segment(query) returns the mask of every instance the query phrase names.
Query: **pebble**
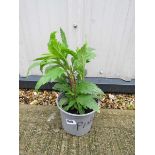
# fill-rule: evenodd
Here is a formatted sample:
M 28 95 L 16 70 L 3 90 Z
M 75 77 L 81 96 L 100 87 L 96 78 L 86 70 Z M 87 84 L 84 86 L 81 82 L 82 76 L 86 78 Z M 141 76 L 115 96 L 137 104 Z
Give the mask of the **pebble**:
M 115 96 L 111 94 L 109 94 L 109 99 L 114 100 L 115 98 Z
M 31 102 L 30 105 L 37 105 L 39 103 L 37 102 L 39 101 L 35 100 Z
M 61 130 L 57 129 L 53 129 L 53 131 L 57 133 L 58 132 Z
M 47 121 L 50 122 L 50 121 L 55 119 L 56 113 L 52 113 L 49 117 Z
M 34 92 L 34 95 L 37 95 L 37 92 Z

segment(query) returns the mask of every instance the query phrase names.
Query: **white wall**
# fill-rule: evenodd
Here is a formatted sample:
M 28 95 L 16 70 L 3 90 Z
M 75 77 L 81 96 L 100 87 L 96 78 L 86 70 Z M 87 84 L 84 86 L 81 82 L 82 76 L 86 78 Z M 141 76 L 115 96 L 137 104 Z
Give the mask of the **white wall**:
M 20 75 L 25 76 L 28 67 L 31 63 L 34 58 L 38 57 L 40 53 L 47 51 L 47 44 L 49 37 L 50 32 L 57 30 L 61 27 L 65 30 L 71 48 L 73 49 L 79 45 L 84 41 L 87 40 L 90 46 L 96 49 L 96 53 L 97 57 L 87 66 L 88 72 L 88 76 L 99 77 L 106 77 L 121 78 L 127 80 L 134 78 L 134 72 L 135 74 L 134 65 L 134 0 L 20 0 L 20 18 L 19 16 L 20 24 Z M 37 75 L 40 74 L 39 69 L 36 69 L 30 73 L 33 75 Z M 78 25 L 77 29 L 72 28 L 74 24 Z M 100 74 L 100 71 L 103 71 L 103 74 Z

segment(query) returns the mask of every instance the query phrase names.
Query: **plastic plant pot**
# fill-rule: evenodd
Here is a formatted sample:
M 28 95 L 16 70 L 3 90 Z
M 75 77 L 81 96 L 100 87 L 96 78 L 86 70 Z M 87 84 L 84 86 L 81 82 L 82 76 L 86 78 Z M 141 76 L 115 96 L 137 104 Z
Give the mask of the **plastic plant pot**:
M 83 114 L 74 114 L 64 111 L 59 105 L 59 100 L 62 98 L 63 94 L 60 94 L 56 101 L 58 109 L 60 110 L 60 112 L 62 124 L 63 129 L 68 133 L 73 135 L 80 136 L 81 136 L 89 132 L 91 128 L 92 125 L 95 112 L 96 111 L 89 112 L 91 113 Z

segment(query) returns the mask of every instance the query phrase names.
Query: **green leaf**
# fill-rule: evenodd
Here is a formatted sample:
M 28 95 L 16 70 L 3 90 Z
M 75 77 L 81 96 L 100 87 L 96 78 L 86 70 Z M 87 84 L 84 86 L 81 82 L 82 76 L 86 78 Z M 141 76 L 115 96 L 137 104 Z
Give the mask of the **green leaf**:
M 48 64 L 49 63 L 45 60 L 44 59 L 41 63 L 40 61 L 40 70 L 43 74 L 43 70 L 44 66 Z
M 74 106 L 75 102 L 76 104 L 75 100 L 70 100 L 72 101 L 69 101 L 68 105 L 63 108 L 66 112 L 67 111 Z
M 65 97 L 64 97 L 60 99 L 59 101 L 59 105 L 62 109 L 62 106 L 68 102 L 68 99 Z
M 61 92 L 69 92 L 70 90 L 70 88 L 68 84 L 64 84 L 56 83 L 53 87 L 54 90 L 57 90 Z
M 43 60 L 56 59 L 57 57 L 51 54 L 49 55 L 48 55 L 34 59 L 34 61 Z
M 88 63 L 91 59 L 95 58 L 96 54 L 95 56 L 95 53 L 92 51 L 95 50 L 89 47 L 87 47 L 87 44 L 85 44 L 79 49 L 77 49 L 77 56 L 73 58 L 72 58 L 71 62 L 72 61 L 74 69 L 75 70 L 78 72 L 78 79 L 83 80 L 85 76 L 86 72 L 85 74 L 85 67 L 86 63 Z
M 61 48 L 63 49 L 61 50 L 67 54 L 69 54 L 73 56 L 73 57 L 77 57 L 77 54 L 73 51 L 69 49 L 65 48 Z
M 94 83 L 84 80 L 82 82 L 81 80 L 77 86 L 77 93 L 80 94 L 93 94 L 91 95 L 99 94 L 97 95 L 102 94 L 103 94 L 102 90 L 95 85 Z
M 93 49 L 89 47 L 88 47 L 86 51 L 86 56 L 85 54 L 86 61 L 87 63 L 91 61 L 90 60 L 94 59 L 96 56 L 96 55 L 93 51 L 95 50 Z
M 43 85 L 50 81 L 51 81 L 51 77 L 49 76 L 42 76 L 37 83 L 35 87 L 35 90 L 37 90 Z
M 44 56 L 49 56 L 51 54 L 49 53 L 44 53 L 40 55 Z
M 59 58 L 60 54 L 59 51 L 60 53 L 61 47 L 60 48 L 61 44 L 57 41 L 56 36 L 56 32 L 52 32 L 50 36 L 50 39 L 48 43 L 48 48 L 49 52 L 53 54 L 55 56 Z
M 105 98 L 106 94 L 105 96 L 104 92 L 101 94 L 94 94 L 91 96 L 95 99 L 100 100 L 104 98 Z
M 85 65 L 87 60 L 86 53 L 87 48 L 87 44 L 85 44 L 79 49 L 77 49 L 77 57 L 72 60 L 73 63 L 74 61 L 73 66 L 75 71 L 76 70 L 77 71 L 79 75 L 77 76 L 82 80 L 83 80 L 85 76 Z
M 79 95 L 77 98 L 77 102 L 83 106 L 84 107 L 86 107 L 95 111 L 99 112 L 100 107 L 98 106 L 100 105 L 97 105 L 96 101 L 93 99 L 91 95 Z
M 82 105 L 78 103 L 77 105 L 77 109 L 80 114 L 84 114 L 85 113 L 84 106 L 82 106 Z M 86 109 L 86 108 L 85 107 L 85 109 Z
M 58 32 L 55 31 L 51 33 L 50 36 L 50 40 L 55 40 L 56 38 L 56 33 Z
M 58 78 L 60 78 L 62 74 L 64 74 L 65 71 L 63 71 L 65 70 L 59 67 L 52 67 L 54 68 L 48 71 L 47 72 L 47 76 L 51 76 L 51 80 L 53 81 L 57 79 Z
M 28 69 L 27 73 L 27 77 L 31 69 L 40 65 L 40 62 L 36 62 L 32 64 L 31 64 Z
M 48 71 L 47 72 L 45 75 L 43 75 L 37 83 L 35 87 L 35 88 L 37 91 L 40 87 L 48 82 L 52 82 L 56 79 L 60 77 L 64 72 L 65 71 L 61 68 L 58 67 L 54 68 Z
M 62 48 L 61 50 L 62 46 L 57 40 L 50 40 L 48 44 L 48 48 L 49 52 L 57 58 L 63 60 L 64 62 L 66 55 L 66 54 L 62 52 L 61 53 Z
M 68 81 L 66 74 L 65 76 L 65 72 L 61 77 L 56 79 L 56 82 L 60 84 L 64 84 L 69 82 Z
M 80 111 L 77 109 L 79 109 L 77 105 L 77 103 L 75 103 L 73 107 L 77 110 Z
M 68 95 L 70 99 L 71 96 L 74 96 L 74 94 L 71 90 L 71 88 L 69 84 L 63 83 L 56 83 L 53 87 L 53 89 L 59 91 L 60 92 L 64 92 L 67 97 Z
M 62 42 L 65 46 L 67 49 L 68 45 L 67 40 L 65 34 L 65 33 L 60 27 L 60 31 Z
M 46 74 L 51 70 L 55 68 L 59 67 L 59 65 L 50 65 L 46 67 L 45 70 L 45 74 Z

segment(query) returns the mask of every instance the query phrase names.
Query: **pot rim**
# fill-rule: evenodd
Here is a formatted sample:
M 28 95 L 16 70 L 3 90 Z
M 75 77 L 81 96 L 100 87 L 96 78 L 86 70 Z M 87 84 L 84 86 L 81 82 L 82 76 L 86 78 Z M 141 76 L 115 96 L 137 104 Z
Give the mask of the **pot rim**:
M 96 111 L 93 110 L 93 111 L 86 114 L 74 114 L 67 112 L 60 107 L 58 103 L 59 98 L 62 96 L 63 96 L 63 94 L 59 94 L 56 100 L 57 107 L 66 114 L 73 116 L 77 116 L 75 117 L 79 116 L 77 117 L 87 116 L 95 113 Z

